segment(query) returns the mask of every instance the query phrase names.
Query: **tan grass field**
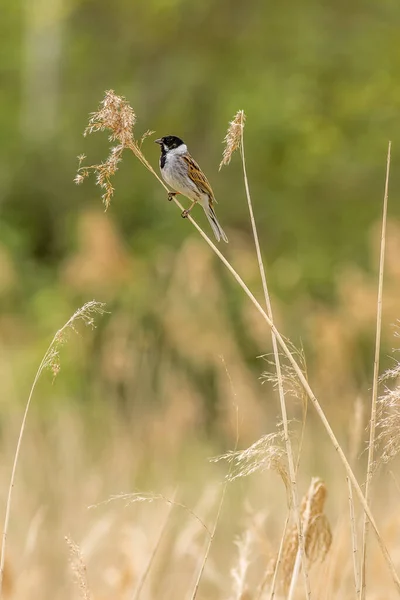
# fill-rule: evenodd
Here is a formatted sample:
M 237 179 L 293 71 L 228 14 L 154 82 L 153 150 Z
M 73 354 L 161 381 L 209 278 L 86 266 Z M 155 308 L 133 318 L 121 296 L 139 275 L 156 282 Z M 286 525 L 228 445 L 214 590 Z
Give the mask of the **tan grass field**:
M 270 598 L 369 599 L 388 600 L 399 596 L 400 548 L 400 480 L 395 456 L 399 448 L 398 369 L 388 354 L 395 341 L 392 326 L 398 317 L 400 227 L 391 220 L 381 240 L 381 223 L 371 233 L 371 274 L 344 266 L 337 274 L 338 301 L 330 308 L 301 296 L 283 304 L 272 298 L 275 339 L 271 339 L 270 306 L 264 316 L 251 298 L 253 292 L 261 306 L 266 289 L 260 284 L 256 253 L 237 238 L 227 252 L 231 274 L 240 273 L 247 284 L 237 286 L 228 271 L 222 277 L 217 257 L 198 236 L 190 238 L 175 258 L 160 251 L 154 258 L 154 274 L 146 277 L 158 300 L 142 320 L 130 312 L 129 299 L 135 293 L 134 278 L 142 267 L 120 243 L 117 230 L 101 212 L 88 211 L 82 215 L 82 242 L 74 257 L 60 269 L 60 287 L 66 281 L 88 299 L 98 292 L 108 300 L 104 316 L 83 312 L 85 323 L 93 317 L 95 330 L 76 319 L 58 334 L 43 367 L 47 367 L 33 392 L 9 503 L 10 479 L 25 403 L 47 344 L 70 317 L 49 312 L 54 327 L 47 340 L 38 339 L 35 320 L 18 324 L 7 314 L 2 315 L 0 367 L 2 392 L 1 509 L 11 515 L 3 536 L 4 569 L 2 591 L 3 598 L 90 598 L 94 600 L 228 598 L 236 600 L 266 600 Z M 149 168 L 132 131 L 135 119 L 115 95 L 91 120 L 92 131 L 109 129 L 120 150 L 130 150 Z M 379 374 L 391 367 L 391 379 L 380 383 L 373 368 L 379 275 L 385 266 L 382 319 Z M 94 166 L 108 204 L 113 194 L 110 178 L 116 167 L 116 151 L 109 162 Z M 373 458 L 368 450 L 372 387 L 378 391 L 377 429 Z M 373 516 L 379 535 L 370 527 L 366 542 L 365 589 L 361 586 L 364 508 Z M 301 277 L 294 265 L 277 265 L 272 276 L 284 286 L 286 278 Z M 71 399 L 62 383 L 64 375 L 75 381 L 81 402 Z M 243 121 L 234 140 L 228 138 L 232 151 L 243 148 Z M 96 221 L 96 233 L 85 237 L 85 223 Z M 249 285 L 249 302 L 233 301 Z M 292 331 L 302 335 L 286 344 L 282 336 Z M 371 479 L 367 502 L 364 485 L 369 468 Z M 382 239 L 387 243 L 383 264 Z M 82 178 L 90 172 L 83 166 Z

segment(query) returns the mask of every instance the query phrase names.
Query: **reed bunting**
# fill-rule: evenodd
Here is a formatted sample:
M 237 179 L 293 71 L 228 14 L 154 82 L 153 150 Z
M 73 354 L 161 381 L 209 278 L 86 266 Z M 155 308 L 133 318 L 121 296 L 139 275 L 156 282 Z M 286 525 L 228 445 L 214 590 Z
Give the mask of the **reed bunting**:
M 228 238 L 219 223 L 214 210 L 213 205 L 216 201 L 210 185 L 206 177 L 189 153 L 186 144 L 178 137 L 170 135 L 155 140 L 161 147 L 160 168 L 162 176 L 166 183 L 176 191 L 169 193 L 169 199 L 178 194 L 182 194 L 192 201 L 191 206 L 182 212 L 182 217 L 186 218 L 189 214 L 196 203 L 200 203 L 206 215 L 215 236 L 218 242 L 221 238 L 228 243 Z

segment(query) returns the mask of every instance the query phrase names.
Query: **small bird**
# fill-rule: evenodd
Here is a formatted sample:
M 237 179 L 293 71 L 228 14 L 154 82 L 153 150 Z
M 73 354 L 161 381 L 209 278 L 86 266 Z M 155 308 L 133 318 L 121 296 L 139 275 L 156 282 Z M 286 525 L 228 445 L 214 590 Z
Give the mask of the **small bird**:
M 198 165 L 191 156 L 185 143 L 178 137 L 169 135 L 155 140 L 161 147 L 160 168 L 162 176 L 166 183 L 175 190 L 168 195 L 169 199 L 178 194 L 182 194 L 192 201 L 191 206 L 182 213 L 183 219 L 187 217 L 196 203 L 200 203 L 212 228 L 214 234 L 218 242 L 221 238 L 228 243 L 228 238 L 219 223 L 214 210 L 213 205 L 216 201 L 211 187 L 206 177 Z

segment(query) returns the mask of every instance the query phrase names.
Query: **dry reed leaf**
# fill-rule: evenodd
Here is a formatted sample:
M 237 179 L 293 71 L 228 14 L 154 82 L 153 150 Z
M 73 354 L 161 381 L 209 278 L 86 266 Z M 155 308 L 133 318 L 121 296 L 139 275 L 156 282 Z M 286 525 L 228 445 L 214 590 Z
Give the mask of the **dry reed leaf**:
M 66 535 L 65 540 L 68 546 L 70 555 L 70 565 L 74 578 L 79 590 L 79 595 L 82 600 L 91 600 L 92 597 L 88 587 L 86 566 L 79 546 L 70 538 Z
M 228 128 L 227 133 L 224 139 L 225 147 L 223 153 L 223 157 L 221 162 L 219 166 L 219 171 L 225 165 L 229 165 L 232 155 L 241 145 L 242 134 L 244 127 L 246 116 L 243 110 L 239 110 L 234 117 L 230 123 Z
M 310 568 L 315 562 L 322 562 L 328 552 L 332 542 L 332 535 L 330 526 L 327 517 L 323 514 L 327 491 L 325 483 L 318 478 L 313 478 L 308 491 L 302 500 L 300 509 L 305 543 L 305 550 Z M 288 531 L 285 538 L 282 556 L 283 586 L 286 592 L 290 585 L 298 551 L 298 537 L 297 526 L 293 525 Z

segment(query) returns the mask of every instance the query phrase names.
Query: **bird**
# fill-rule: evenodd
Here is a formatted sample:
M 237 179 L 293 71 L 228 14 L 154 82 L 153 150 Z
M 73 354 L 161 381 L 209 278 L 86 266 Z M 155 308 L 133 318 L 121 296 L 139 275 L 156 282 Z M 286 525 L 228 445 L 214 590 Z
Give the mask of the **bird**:
M 182 194 L 192 201 L 191 206 L 182 212 L 182 217 L 187 218 L 195 204 L 199 203 L 202 207 L 210 224 L 217 241 L 223 240 L 228 243 L 228 238 L 219 223 L 216 216 L 213 205 L 217 202 L 209 182 L 199 166 L 189 153 L 187 146 L 180 137 L 172 135 L 167 135 L 154 141 L 161 146 L 160 167 L 161 175 L 165 181 L 174 191 L 168 194 L 169 201 L 178 194 Z

